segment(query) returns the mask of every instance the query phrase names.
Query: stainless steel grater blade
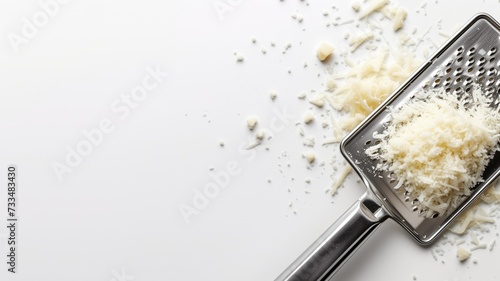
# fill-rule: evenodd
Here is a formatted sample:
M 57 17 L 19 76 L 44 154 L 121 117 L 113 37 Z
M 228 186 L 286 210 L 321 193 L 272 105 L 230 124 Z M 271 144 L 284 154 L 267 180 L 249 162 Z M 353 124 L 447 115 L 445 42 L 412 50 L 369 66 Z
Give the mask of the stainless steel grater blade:
M 484 93 L 493 99 L 491 106 L 498 110 L 500 87 L 500 24 L 487 14 L 478 14 L 451 38 L 379 107 L 349 134 L 342 141 L 340 147 L 342 153 L 353 168 L 359 175 L 367 187 L 367 192 L 275 280 L 332 280 L 334 274 L 340 267 L 386 218 L 391 218 L 405 228 L 417 242 L 423 245 L 432 244 L 457 216 L 475 201 L 479 196 L 500 174 L 500 153 L 496 153 L 489 163 L 482 176 L 484 180 L 473 188 L 469 197 L 465 198 L 458 207 L 442 216 L 429 215 L 410 194 L 393 189 L 396 183 L 390 174 L 375 170 L 377 162 L 366 155 L 365 150 L 378 140 L 373 139 L 373 133 L 383 131 L 390 118 L 387 108 L 391 106 L 397 108 L 404 104 L 422 89 L 443 88 L 446 92 L 456 95 L 466 95 L 472 91 L 472 84 L 479 84 Z

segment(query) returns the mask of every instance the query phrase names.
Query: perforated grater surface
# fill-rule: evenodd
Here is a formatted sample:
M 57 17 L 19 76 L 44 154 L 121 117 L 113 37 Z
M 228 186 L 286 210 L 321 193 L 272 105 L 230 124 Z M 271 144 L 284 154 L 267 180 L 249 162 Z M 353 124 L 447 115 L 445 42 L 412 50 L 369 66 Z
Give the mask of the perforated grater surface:
M 365 150 L 377 141 L 373 138 L 373 134 L 382 132 L 390 120 L 388 106 L 396 108 L 404 104 L 422 89 L 442 88 L 448 93 L 467 97 L 472 91 L 472 84 L 478 84 L 484 93 L 494 101 L 490 105 L 498 110 L 500 87 L 500 24 L 487 14 L 478 14 L 459 31 L 381 105 L 341 142 L 341 152 L 361 178 L 367 187 L 367 192 L 340 218 L 305 251 L 300 257 L 285 270 L 276 280 L 332 280 L 335 273 L 373 231 L 387 218 L 391 218 L 402 226 L 422 245 L 431 244 L 459 214 L 467 208 L 500 174 L 500 153 L 496 153 L 487 166 L 482 177 L 484 181 L 472 188 L 470 196 L 462 198 L 461 205 L 442 216 L 430 213 L 419 205 L 419 201 L 403 191 L 394 189 L 396 181 L 392 175 L 376 170 L 377 162 L 366 155 Z

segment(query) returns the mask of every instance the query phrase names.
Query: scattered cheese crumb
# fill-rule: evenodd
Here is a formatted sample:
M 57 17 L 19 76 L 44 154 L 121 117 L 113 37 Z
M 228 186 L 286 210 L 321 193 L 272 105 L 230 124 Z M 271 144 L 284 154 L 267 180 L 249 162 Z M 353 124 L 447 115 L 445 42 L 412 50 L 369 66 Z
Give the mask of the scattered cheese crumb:
M 301 125 L 299 128 L 299 134 L 302 136 L 304 136 L 305 132 L 304 134 L 304 129 Z
M 359 12 L 361 7 L 360 3 L 358 1 L 354 1 L 351 6 L 352 8 L 355 12 Z
M 489 247 L 489 251 L 492 251 L 496 243 L 496 240 L 493 240 Z
M 314 147 L 315 145 L 315 141 L 314 137 L 305 137 L 303 141 L 303 145 L 309 147 Z
M 258 118 L 254 116 L 249 116 L 246 121 L 247 121 L 247 125 L 250 130 L 253 130 L 256 126 L 258 122 Z
M 314 116 L 312 112 L 308 111 L 304 116 L 304 122 L 305 124 L 309 124 L 314 120 Z
M 252 144 L 249 145 L 245 148 L 246 150 L 250 150 L 262 144 L 262 141 L 260 140 L 258 140 Z
M 476 233 L 470 233 L 471 241 L 471 243 L 475 245 L 479 245 L 479 241 L 478 237 L 474 234 Z
M 311 164 L 312 163 L 315 161 L 316 157 L 314 152 L 312 151 L 310 151 L 304 154 L 305 159 L 306 157 L 307 162 Z
M 270 93 L 269 91 L 269 95 L 271 99 L 271 100 L 275 100 L 277 96 L 277 93 L 275 91 L 271 91 Z
M 373 38 L 373 33 L 370 31 L 366 33 L 362 33 L 355 36 L 349 41 L 349 44 L 351 48 L 351 52 L 353 52 L 366 41 Z
M 317 52 L 316 54 L 319 60 L 322 61 L 323 61 L 331 55 L 334 50 L 334 47 L 328 44 L 323 42 L 324 43 L 321 43 L 317 50 Z
M 449 231 L 460 235 L 464 233 L 469 227 L 474 217 L 474 210 L 470 209 L 460 216 L 458 220 L 454 223 L 452 227 L 449 228 Z
M 314 98 L 308 101 L 312 104 L 320 108 L 322 108 L 323 107 L 325 103 L 324 98 L 324 94 L 319 94 Z
M 478 249 L 486 249 L 487 247 L 488 246 L 484 243 L 480 244 L 479 244 L 471 248 L 470 251 L 474 251 Z
M 387 3 L 388 5 L 389 0 L 371 0 L 366 6 L 366 7 L 360 14 L 359 18 L 361 19 L 367 16 L 368 16 L 375 11 L 380 9 L 386 5 Z
M 261 131 L 257 132 L 256 137 L 256 139 L 261 140 L 263 140 L 265 136 L 265 134 L 264 130 L 259 130 Z
M 346 164 L 340 174 L 337 178 L 332 184 L 330 191 L 333 196 L 335 194 L 337 190 L 347 177 L 352 170 L 352 168 L 350 165 Z
M 329 91 L 333 91 L 336 88 L 337 84 L 334 78 L 330 77 L 327 80 L 326 84 L 327 88 Z
M 305 99 L 306 97 L 306 92 L 303 91 L 302 93 L 301 91 L 297 97 L 299 99 Z
M 456 254 L 458 259 L 462 262 L 466 260 L 470 257 L 471 253 L 471 252 L 464 248 L 460 246 L 457 248 L 457 252 Z
M 396 31 L 402 28 L 404 24 L 404 22 L 407 16 L 407 14 L 406 10 L 400 7 L 398 8 L 396 8 L 393 13 L 394 14 L 393 21 L 393 30 Z
M 224 144 L 224 140 L 220 139 L 222 140 L 219 140 L 219 145 L 222 147 L 224 147 L 225 143 Z
M 244 57 L 243 54 L 239 53 L 236 53 L 236 62 L 242 62 L 244 61 Z

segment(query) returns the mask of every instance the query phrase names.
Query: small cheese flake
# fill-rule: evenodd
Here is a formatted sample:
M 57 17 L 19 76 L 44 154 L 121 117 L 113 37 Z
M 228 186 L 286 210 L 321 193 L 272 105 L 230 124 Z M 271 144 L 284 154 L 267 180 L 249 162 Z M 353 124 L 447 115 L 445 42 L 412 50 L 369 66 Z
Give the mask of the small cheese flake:
M 460 245 L 457 249 L 456 255 L 459 260 L 460 261 L 462 262 L 466 260 L 470 257 L 471 253 L 470 251 L 461 246 Z
M 244 61 L 244 57 L 243 54 L 239 53 L 236 53 L 236 62 L 240 63 Z
M 492 251 L 493 250 L 496 243 L 496 240 L 493 240 L 490 245 L 489 247 L 489 251 Z
M 373 34 L 370 30 L 369 32 L 359 34 L 353 37 L 349 42 L 349 44 L 351 48 L 351 52 L 353 52 L 360 46 L 365 42 L 373 38 Z
M 474 210 L 470 209 L 460 216 L 458 220 L 454 224 L 453 226 L 449 228 L 450 231 L 459 235 L 463 234 L 470 226 L 473 220 L 474 216 Z
M 351 6 L 352 8 L 355 12 L 359 12 L 361 8 L 361 4 L 357 1 L 354 1 Z
M 339 187 L 340 187 L 347 177 L 352 170 L 352 168 L 350 165 L 346 164 L 342 170 L 340 174 L 337 178 L 332 184 L 330 191 L 331 195 L 334 195 Z
M 261 131 L 257 132 L 256 137 L 257 140 L 263 140 L 265 136 L 265 134 L 264 130 L 259 130 Z
M 276 91 L 271 91 L 270 90 L 269 95 L 271 99 L 271 100 L 275 100 L 277 96 L 277 95 Z
M 474 233 L 470 233 L 471 243 L 475 245 L 479 245 L 479 240 L 476 234 Z
M 253 130 L 256 126 L 258 122 L 258 118 L 254 116 L 248 116 L 246 120 L 248 128 L 251 130 Z
M 302 91 L 304 92 L 300 92 L 298 96 L 297 97 L 297 98 L 302 100 L 306 98 L 307 95 L 306 92 Z
M 287 43 L 286 44 L 284 48 L 284 52 L 288 51 L 292 46 L 293 45 L 289 42 Z
M 303 145 L 309 147 L 314 147 L 315 145 L 315 138 L 313 137 L 305 137 L 303 141 Z
M 304 157 L 310 165 L 312 163 L 315 161 L 316 157 L 315 153 L 313 151 L 309 151 L 304 154 Z
M 487 248 L 487 244 L 483 243 L 479 244 L 471 248 L 470 251 L 474 251 L 480 249 L 485 249 Z
M 224 147 L 225 145 L 225 144 L 224 140 L 220 139 L 219 142 L 219 146 Z
M 492 156 L 491 152 L 499 151 L 500 131 L 500 113 L 490 107 L 491 99 L 486 97 L 476 84 L 470 96 L 457 97 L 446 93 L 443 89 L 417 93 L 414 99 L 397 109 L 391 109 L 390 113 L 393 119 L 387 128 L 382 132 L 373 136 L 382 142 L 367 149 L 366 153 L 382 162 L 377 165 L 377 169 L 387 171 L 394 174 L 399 181 L 395 188 L 404 186 L 405 190 L 417 198 L 420 203 L 429 210 L 442 215 L 448 211 L 456 208 L 461 202 L 461 197 L 470 195 L 473 187 L 482 180 L 481 176 Z
M 402 28 L 404 24 L 404 22 L 407 16 L 407 14 L 406 10 L 400 7 L 398 8 L 396 8 L 393 13 L 394 14 L 393 21 L 393 30 L 396 31 Z
M 304 123 L 306 124 L 310 124 L 315 118 L 314 119 L 314 114 L 312 112 L 308 111 L 304 116 Z
M 335 50 L 334 47 L 327 43 L 323 42 L 324 43 L 321 43 L 317 50 L 316 54 L 319 60 L 322 61 L 326 60 L 333 52 Z
M 389 0 L 371 0 L 365 7 L 361 13 L 360 14 L 359 18 L 361 19 L 367 16 L 368 16 L 375 11 L 380 9 L 384 7 L 384 6 L 388 4 Z
M 312 104 L 319 108 L 321 108 L 323 107 L 325 103 L 324 98 L 325 97 L 324 94 L 319 94 L 314 98 L 308 101 Z
M 250 150 L 262 144 L 262 141 L 260 140 L 258 140 L 252 144 L 249 145 L 245 148 L 246 150 Z
M 451 36 L 449 34 L 441 30 L 439 30 L 438 33 L 440 35 L 446 39 L 447 39 Z
M 329 77 L 327 80 L 326 84 L 327 88 L 329 91 L 333 91 L 336 88 L 337 84 L 336 80 L 332 77 Z
M 298 129 L 300 136 L 304 136 L 305 135 L 304 130 L 304 129 L 301 125 Z

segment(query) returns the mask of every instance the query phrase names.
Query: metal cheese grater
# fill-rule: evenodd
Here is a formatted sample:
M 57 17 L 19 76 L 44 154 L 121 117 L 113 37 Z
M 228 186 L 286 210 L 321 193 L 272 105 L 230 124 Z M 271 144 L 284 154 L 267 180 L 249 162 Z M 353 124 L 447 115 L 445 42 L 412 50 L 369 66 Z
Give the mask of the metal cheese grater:
M 459 31 L 381 105 L 341 142 L 340 148 L 343 155 L 361 178 L 367 187 L 367 192 L 278 277 L 277 281 L 308 280 L 332 280 L 334 274 L 340 267 L 386 218 L 392 218 L 407 230 L 419 244 L 426 245 L 433 243 L 449 224 L 476 199 L 500 174 L 500 153 L 496 153 L 490 161 L 483 174 L 484 181 L 477 184 L 471 191 L 471 195 L 463 200 L 457 208 L 441 216 L 437 214 L 429 214 L 412 195 L 395 189 L 396 180 L 389 174 L 375 169 L 377 162 L 366 155 L 365 150 L 377 141 L 372 137 L 375 132 L 382 132 L 390 120 L 388 106 L 398 108 L 423 89 L 443 88 L 447 93 L 457 95 L 466 95 L 471 92 L 473 83 L 480 85 L 484 93 L 493 99 L 491 106 L 498 110 L 500 87 L 500 24 L 487 14 L 478 14 Z

